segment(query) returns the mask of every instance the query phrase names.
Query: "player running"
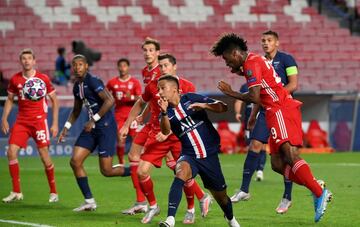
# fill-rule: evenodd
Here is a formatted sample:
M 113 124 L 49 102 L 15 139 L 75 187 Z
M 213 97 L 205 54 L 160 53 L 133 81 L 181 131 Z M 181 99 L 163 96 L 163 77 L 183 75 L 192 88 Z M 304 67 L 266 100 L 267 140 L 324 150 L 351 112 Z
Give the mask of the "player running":
M 119 76 L 117 76 L 108 81 L 106 87 L 112 94 L 115 100 L 115 117 L 117 124 L 119 131 L 124 123 L 133 105 L 142 93 L 141 86 L 140 82 L 129 74 L 129 68 L 130 64 L 129 60 L 125 58 L 122 58 L 117 61 L 117 67 L 119 72 Z M 125 163 L 124 157 L 125 151 L 125 143 L 120 138 L 119 133 L 118 135 L 117 147 L 116 150 L 120 165 Z M 136 135 L 137 123 L 135 120 L 130 127 L 129 135 L 133 138 Z
M 91 191 L 88 182 L 88 178 L 83 163 L 92 152 L 97 148 L 98 152 L 100 169 L 101 173 L 107 177 L 122 176 L 130 176 L 130 169 L 122 166 L 112 166 L 112 162 L 115 151 L 117 132 L 116 124 L 113 113 L 110 109 L 113 107 L 114 101 L 111 95 L 104 85 L 102 81 L 88 72 L 88 67 L 87 59 L 82 55 L 75 55 L 72 60 L 72 65 L 73 71 L 76 77 L 76 81 L 73 88 L 74 100 L 74 107 L 59 137 L 58 142 L 62 142 L 66 136 L 68 131 L 77 119 L 81 112 L 83 104 L 87 108 L 89 119 L 86 123 L 83 130 L 77 139 L 72 157 L 70 163 L 80 189 L 86 201 L 72 211 L 76 212 L 83 211 L 91 211 L 96 209 L 97 205 Z
M 182 147 L 181 156 L 177 161 L 176 170 L 176 174 L 169 193 L 168 212 L 167 219 L 158 226 L 167 227 L 171 227 L 175 226 L 175 218 L 176 212 L 182 197 L 182 189 L 186 181 L 194 178 L 198 173 L 203 181 L 205 187 L 210 190 L 215 199 L 223 211 L 229 226 L 235 227 L 240 226 L 233 215 L 232 204 L 230 199 L 226 193 L 226 185 L 218 157 L 220 150 L 220 139 L 219 135 L 208 118 L 205 109 L 219 113 L 227 111 L 227 106 L 222 102 L 203 96 L 193 93 L 188 93 L 180 96 L 180 88 L 178 79 L 170 75 L 159 78 L 158 82 L 158 86 L 160 98 L 158 104 L 161 110 L 161 132 L 166 135 L 173 133 L 178 137 L 181 142 Z
M 265 58 L 248 52 L 248 48 L 245 40 L 234 33 L 223 34 L 213 46 L 211 50 L 212 54 L 223 58 L 227 66 L 231 68 L 231 72 L 244 75 L 247 81 L 249 92 L 242 94 L 232 90 L 231 86 L 223 81 L 219 82 L 218 87 L 223 93 L 231 97 L 245 101 L 260 104 L 265 108 L 266 122 L 271 134 L 269 142 L 270 146 L 272 169 L 281 174 L 288 179 L 300 185 L 304 185 L 313 193 L 315 212 L 315 222 L 318 222 L 324 214 L 328 203 L 331 199 L 332 195 L 330 191 L 326 188 L 321 186 L 316 180 L 313 175 L 308 164 L 299 155 L 299 151 L 298 147 L 302 147 L 302 138 L 301 115 L 300 108 L 302 103 L 300 101 L 293 99 L 289 92 L 282 86 L 281 79 L 276 73 L 274 69 Z
M 37 145 L 39 154 L 45 169 L 50 190 L 49 202 L 51 203 L 59 201 L 58 194 L 56 188 L 54 169 L 54 165 L 49 155 L 50 133 L 52 134 L 52 137 L 56 137 L 58 132 L 58 116 L 59 106 L 55 91 L 47 75 L 40 73 L 34 69 L 36 62 L 34 53 L 32 49 L 26 48 L 21 51 L 19 57 L 22 67 L 22 71 L 12 76 L 8 89 L 8 96 L 5 103 L 1 123 L 1 129 L 4 134 L 9 134 L 9 125 L 7 120 L 13 105 L 15 96 L 18 96 L 18 106 L 19 110 L 17 116 L 16 121 L 11 130 L 9 140 L 9 147 L 7 151 L 7 155 L 9 163 L 9 170 L 12 180 L 12 190 L 9 195 L 1 200 L 6 203 L 24 199 L 20 186 L 20 171 L 18 159 L 18 151 L 22 148 L 26 148 L 29 136 L 34 139 Z M 48 110 L 47 101 L 45 97 L 37 101 L 33 101 L 26 99 L 23 93 L 23 85 L 29 78 L 40 78 L 46 85 L 47 95 L 52 103 L 53 121 L 49 132 L 47 120 L 47 112 Z

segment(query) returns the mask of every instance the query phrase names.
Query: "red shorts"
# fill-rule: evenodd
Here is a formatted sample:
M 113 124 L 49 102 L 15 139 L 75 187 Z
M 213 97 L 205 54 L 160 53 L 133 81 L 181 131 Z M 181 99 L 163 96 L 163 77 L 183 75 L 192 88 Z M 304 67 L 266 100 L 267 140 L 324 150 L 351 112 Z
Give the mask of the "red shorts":
M 125 122 L 127 118 L 121 117 L 123 116 L 115 115 L 115 119 L 117 124 L 118 130 L 119 131 L 121 129 Z M 137 123 L 135 120 L 131 123 L 128 134 L 129 136 L 134 137 L 136 135 Z
M 9 144 L 14 144 L 24 148 L 27 146 L 27 142 L 30 136 L 31 137 L 32 137 L 36 143 L 38 148 L 40 148 L 45 147 L 50 145 L 50 138 L 48 126 L 47 121 L 46 119 L 35 119 L 31 121 L 16 121 L 14 125 L 11 130 L 9 140 Z
M 148 135 L 151 130 L 151 125 L 152 124 L 148 123 L 138 132 L 137 133 L 133 141 L 133 143 L 138 144 L 136 145 L 144 146 L 149 136 L 150 135 Z
M 300 109 L 302 104 L 299 100 L 289 99 L 282 107 L 278 108 L 272 108 L 266 111 L 266 119 L 267 125 L 270 130 L 270 136 L 269 141 L 270 149 L 270 153 L 274 153 L 278 152 L 281 145 L 286 142 L 289 142 L 291 145 L 300 147 L 303 143 L 302 118 Z
M 162 164 L 162 159 L 166 156 L 169 151 L 171 152 L 175 160 L 176 160 L 180 157 L 181 149 L 181 143 L 176 136 L 172 135 L 162 142 L 158 142 L 155 138 L 156 137 L 149 137 L 145 144 L 144 152 L 142 153 L 140 158 L 145 161 L 152 163 L 155 167 L 160 168 Z

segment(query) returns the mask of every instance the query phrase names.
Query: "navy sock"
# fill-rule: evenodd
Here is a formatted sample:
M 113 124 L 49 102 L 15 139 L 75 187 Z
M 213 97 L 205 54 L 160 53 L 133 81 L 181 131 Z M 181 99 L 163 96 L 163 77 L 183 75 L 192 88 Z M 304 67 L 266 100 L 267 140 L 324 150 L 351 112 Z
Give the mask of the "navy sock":
M 233 212 L 232 203 L 229 197 L 228 198 L 227 196 L 228 200 L 226 204 L 219 204 L 224 213 L 224 214 L 228 220 L 232 220 L 233 218 Z
M 166 216 L 171 216 L 175 217 L 177 209 L 180 203 L 182 196 L 182 190 L 185 183 L 184 181 L 179 178 L 175 177 L 171 186 L 169 194 L 168 205 L 168 215 Z
M 86 200 L 87 199 L 93 198 L 88 182 L 88 177 L 77 177 L 76 179 L 79 187 L 82 193 Z
M 257 170 L 259 170 L 263 171 L 265 166 L 267 156 L 266 158 L 266 152 L 265 150 L 261 150 L 259 154 Z
M 254 172 L 258 164 L 258 162 L 259 154 L 250 150 L 247 155 L 246 159 L 244 163 L 243 172 L 243 176 L 241 188 L 241 191 L 248 193 L 249 189 L 250 182 Z
M 122 177 L 126 177 L 131 175 L 130 168 L 131 167 L 124 167 L 124 172 L 122 176 Z
M 284 183 L 285 189 L 284 191 L 283 198 L 285 198 L 289 200 L 291 200 L 292 186 L 293 185 L 292 181 L 289 180 L 284 178 Z

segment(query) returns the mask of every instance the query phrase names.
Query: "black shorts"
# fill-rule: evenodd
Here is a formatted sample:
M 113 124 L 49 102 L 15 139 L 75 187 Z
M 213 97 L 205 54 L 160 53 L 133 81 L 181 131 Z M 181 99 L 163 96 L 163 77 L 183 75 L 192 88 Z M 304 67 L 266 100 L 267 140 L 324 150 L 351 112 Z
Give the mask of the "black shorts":
M 227 186 L 222 172 L 219 160 L 218 155 L 213 155 L 202 159 L 198 159 L 195 157 L 187 155 L 181 155 L 177 162 L 178 163 L 182 161 L 185 161 L 189 163 L 192 171 L 192 178 L 195 178 L 197 174 L 199 174 L 203 182 L 205 188 L 216 191 L 221 191 L 225 190 Z

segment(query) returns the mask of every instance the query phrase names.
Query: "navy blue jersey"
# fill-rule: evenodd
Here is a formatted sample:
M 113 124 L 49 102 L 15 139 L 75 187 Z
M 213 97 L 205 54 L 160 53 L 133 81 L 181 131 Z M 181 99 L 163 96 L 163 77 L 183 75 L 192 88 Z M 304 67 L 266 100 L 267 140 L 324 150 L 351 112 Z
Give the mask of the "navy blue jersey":
M 98 77 L 94 76 L 89 73 L 87 73 L 84 80 L 80 82 L 81 81 L 76 81 L 73 88 L 73 94 L 76 99 L 81 99 L 88 111 L 89 119 L 97 113 L 100 109 L 103 103 L 103 101 L 98 94 L 99 92 L 104 91 L 105 87 L 102 81 Z M 96 126 L 103 126 L 113 122 L 114 116 L 112 111 L 108 111 L 100 120 L 96 122 Z
M 193 103 L 214 103 L 216 100 L 194 93 L 188 93 L 181 96 L 180 102 L 178 106 L 174 108 L 170 106 L 167 110 L 172 132 L 178 137 L 182 145 L 182 155 L 187 155 L 199 158 L 204 158 L 218 153 L 220 146 L 220 138 L 218 133 L 209 119 L 205 110 L 195 111 L 191 109 L 188 109 L 189 105 Z
M 288 78 L 288 76 L 298 74 L 297 65 L 294 59 L 290 54 L 283 52 L 277 51 L 276 55 L 275 56 L 272 61 L 272 65 L 274 68 L 276 72 L 281 78 L 281 79 L 283 86 L 287 85 L 289 83 Z
M 244 121 L 246 124 L 247 125 L 248 120 L 249 120 L 252 109 L 252 103 L 246 103 L 245 101 L 246 106 L 245 107 L 244 117 Z M 240 91 L 240 93 L 245 93 L 249 91 L 248 88 L 247 83 L 245 83 L 241 86 Z

